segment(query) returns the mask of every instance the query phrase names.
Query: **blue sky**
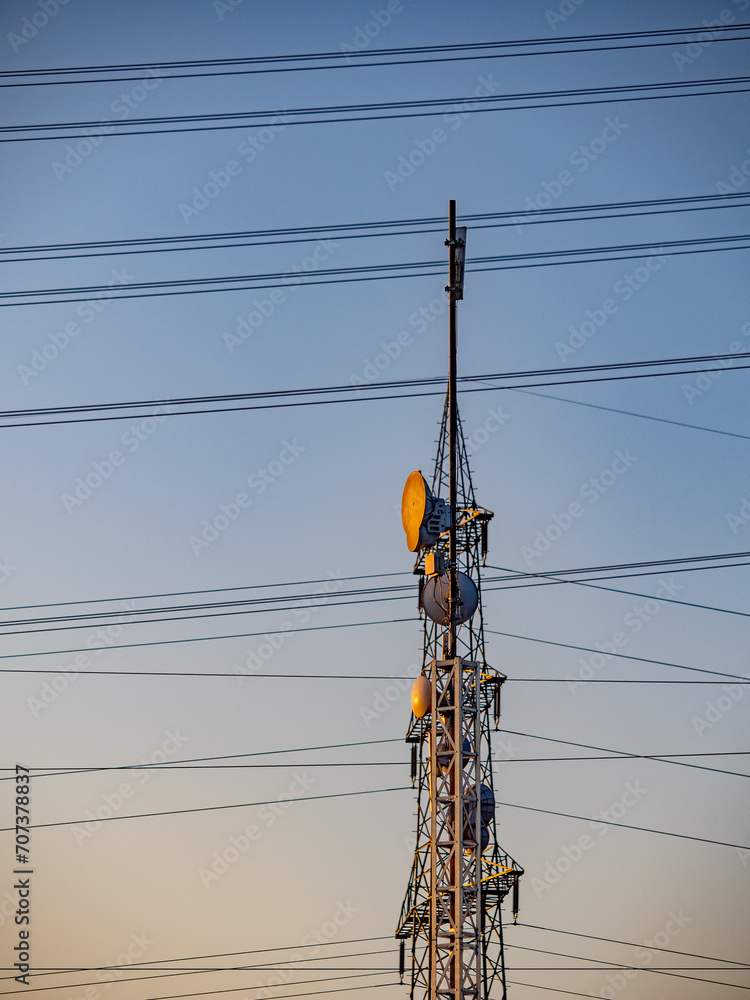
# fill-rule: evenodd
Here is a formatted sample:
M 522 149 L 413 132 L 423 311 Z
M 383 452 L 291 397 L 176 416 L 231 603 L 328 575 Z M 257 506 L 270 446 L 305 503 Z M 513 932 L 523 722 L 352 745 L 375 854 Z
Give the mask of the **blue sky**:
M 466 293 L 459 310 L 459 372 L 473 375 L 732 353 L 750 350 L 750 303 L 744 250 L 479 272 L 477 257 L 743 235 L 749 218 L 745 207 L 531 226 L 527 209 L 750 191 L 747 93 L 552 108 L 315 125 L 293 124 L 289 109 L 528 92 L 714 79 L 747 73 L 747 43 L 688 39 L 648 49 L 176 80 L 142 72 L 134 81 L 7 89 L 5 126 L 264 110 L 268 127 L 138 136 L 5 143 L 0 248 L 435 218 L 456 198 L 459 215 L 517 212 L 517 225 L 468 229 Z M 408 472 L 432 467 L 442 399 L 439 395 L 185 417 L 163 410 L 120 421 L 3 430 L 3 608 L 85 601 L 79 606 L 5 612 L 5 620 L 102 611 L 107 598 L 124 611 L 180 602 L 146 595 L 283 584 L 277 593 L 358 587 L 379 574 L 408 574 L 412 566 L 397 512 Z M 302 803 L 296 797 L 408 785 L 407 747 L 386 743 L 278 758 L 291 768 L 115 772 L 37 779 L 33 799 L 35 823 L 80 819 L 114 801 L 118 815 L 291 797 L 279 814 L 252 808 L 38 830 L 34 836 L 34 962 L 45 967 L 111 964 L 143 934 L 147 961 L 300 944 L 319 928 L 327 943 L 392 934 L 408 877 L 413 805 L 409 791 Z M 4 660 L 5 667 L 56 671 L 2 676 L 3 765 L 98 767 L 402 738 L 408 720 L 408 692 L 382 681 L 289 680 L 284 673 L 406 674 L 421 657 L 421 629 L 410 599 L 127 626 L 97 636 L 94 627 L 22 634 L 5 645 L 6 655 L 86 648 L 75 671 L 75 652 Z M 748 435 L 745 371 L 544 388 L 462 394 L 460 404 L 479 503 L 494 511 L 488 565 L 530 572 L 745 551 L 750 547 L 748 441 L 699 428 Z M 446 375 L 447 323 L 441 275 L 147 298 L 2 307 L 0 383 L 6 410 L 294 389 Z M 748 697 L 742 688 L 580 684 L 586 677 L 693 678 L 705 676 L 630 660 L 591 661 L 591 653 L 492 634 L 487 655 L 509 678 L 573 676 L 573 683 L 507 683 L 502 725 L 495 749 L 499 800 L 588 817 L 622 813 L 622 823 L 742 845 L 748 841 L 743 778 L 645 761 L 522 762 L 576 752 L 533 735 L 644 754 L 737 752 L 745 749 Z M 0 16 L 5 71 L 406 47 L 688 28 L 747 22 L 747 2 L 444 3 L 253 3 L 6 0 Z M 523 922 L 641 944 L 659 934 L 676 950 L 747 962 L 748 855 L 732 848 L 610 827 L 604 836 L 585 822 L 507 808 L 500 813 L 500 843 L 524 867 Z M 750 673 L 744 617 L 659 601 L 660 596 L 742 613 L 746 567 L 631 579 L 614 585 L 643 597 L 570 586 L 484 591 L 485 625 L 496 631 L 588 648 L 613 641 L 633 656 L 739 675 Z M 307 242 L 5 264 L 5 291 L 286 272 L 445 259 L 444 233 L 352 240 L 322 236 Z M 507 933 L 509 979 L 604 997 L 616 990 L 604 972 L 541 973 L 521 968 L 565 963 L 520 950 L 523 946 L 635 964 L 634 950 L 518 926 Z M 211 979 L 95 987 L 113 1000 L 268 984 L 269 972 Z M 640 972 L 626 990 L 640 998 L 729 996 L 729 990 Z M 188 678 L 87 676 L 92 670 L 223 672 L 257 662 L 273 677 Z M 272 635 L 98 651 L 95 647 L 266 631 Z M 235 837 L 249 845 L 215 880 L 202 877 Z M 386 976 L 362 993 L 402 996 Z M 289 629 L 381 621 L 387 624 L 298 632 Z M 700 762 L 743 772 L 742 757 Z M 690 960 L 661 954 L 647 965 L 690 965 Z M 308 767 L 320 761 L 362 762 L 362 767 Z M 13 875 L 6 861 L 0 888 L 11 892 Z M 288 990 L 318 975 L 292 974 Z M 738 973 L 707 976 L 740 984 Z

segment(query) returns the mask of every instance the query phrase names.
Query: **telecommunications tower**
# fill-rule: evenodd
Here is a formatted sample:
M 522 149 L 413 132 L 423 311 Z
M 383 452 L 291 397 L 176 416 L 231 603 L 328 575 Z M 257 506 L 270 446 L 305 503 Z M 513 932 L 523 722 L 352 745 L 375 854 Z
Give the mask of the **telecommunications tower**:
M 501 686 L 506 676 L 486 664 L 479 567 L 487 554 L 487 529 L 493 513 L 477 505 L 457 407 L 456 346 L 456 302 L 463 297 L 466 230 L 455 225 L 455 202 L 451 200 L 449 223 L 449 381 L 431 486 L 418 470 L 408 476 L 402 500 L 402 519 L 409 550 L 416 553 L 415 573 L 419 576 L 420 609 L 425 612 L 423 668 L 412 689 L 412 716 L 406 737 L 412 752 L 412 778 L 417 788 L 417 825 L 414 861 L 396 932 L 401 944 L 400 973 L 404 978 L 406 941 L 411 951 L 410 1000 L 504 1000 L 506 993 L 500 904 L 511 891 L 514 918 L 518 910 L 518 883 L 523 870 L 497 845 L 495 803 L 490 748 L 491 720 L 499 724 Z

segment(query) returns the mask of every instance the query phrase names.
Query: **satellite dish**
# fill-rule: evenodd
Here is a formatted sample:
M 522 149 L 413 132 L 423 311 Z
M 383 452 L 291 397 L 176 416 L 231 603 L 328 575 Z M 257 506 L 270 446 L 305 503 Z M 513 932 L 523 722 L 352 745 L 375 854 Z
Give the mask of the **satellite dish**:
M 445 625 L 449 624 L 448 607 L 450 588 L 450 575 L 446 573 L 441 576 L 431 578 L 426 582 L 422 594 L 422 606 L 430 619 L 438 624 Z M 456 618 L 456 624 L 462 624 L 468 621 L 476 611 L 478 604 L 478 593 L 475 584 L 465 573 L 457 572 L 459 597 Z
M 414 682 L 411 694 L 411 704 L 413 713 L 416 718 L 420 719 L 424 717 L 430 709 L 431 701 L 431 687 L 430 680 L 422 673 Z
M 442 532 L 447 529 L 449 522 L 449 512 L 446 502 L 433 495 L 421 471 L 414 471 L 408 477 L 403 491 L 401 512 L 403 526 L 407 536 L 407 548 L 413 552 L 435 543 Z

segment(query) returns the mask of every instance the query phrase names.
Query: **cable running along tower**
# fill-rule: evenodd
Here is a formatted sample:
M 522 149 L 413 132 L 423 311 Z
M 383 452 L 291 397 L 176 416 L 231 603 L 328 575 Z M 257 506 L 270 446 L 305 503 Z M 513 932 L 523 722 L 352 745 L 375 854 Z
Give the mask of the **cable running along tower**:
M 400 973 L 403 982 L 407 941 L 411 950 L 410 1000 L 504 1000 L 506 993 L 500 904 L 511 891 L 514 918 L 518 910 L 518 883 L 523 870 L 498 846 L 490 749 L 491 719 L 499 724 L 501 687 L 506 676 L 486 665 L 479 568 L 487 553 L 487 529 L 493 513 L 477 505 L 457 405 L 456 378 L 456 303 L 463 295 L 466 230 L 455 225 L 455 202 L 451 200 L 449 224 L 449 381 L 431 486 L 418 470 L 408 477 L 402 500 L 402 518 L 409 550 L 416 553 L 415 574 L 419 575 L 419 606 L 425 612 L 423 669 L 412 690 L 412 716 L 406 737 L 412 752 L 412 780 L 417 786 L 417 825 L 414 861 L 396 932 L 400 944 Z

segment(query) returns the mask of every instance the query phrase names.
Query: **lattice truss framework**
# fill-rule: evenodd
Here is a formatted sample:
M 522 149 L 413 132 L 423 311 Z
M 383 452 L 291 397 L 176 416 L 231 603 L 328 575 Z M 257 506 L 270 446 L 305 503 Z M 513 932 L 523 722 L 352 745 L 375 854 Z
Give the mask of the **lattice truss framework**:
M 481 561 L 487 550 L 487 525 L 493 513 L 477 506 L 460 418 L 457 443 L 457 569 L 472 578 L 480 595 L 477 610 L 469 621 L 458 629 L 456 658 L 443 659 L 445 628 L 424 617 L 423 673 L 431 680 L 433 710 L 420 720 L 413 716 L 405 740 L 412 745 L 412 777 L 417 787 L 417 823 L 414 861 L 395 936 L 411 946 L 410 998 L 417 1000 L 506 1000 L 501 904 L 508 893 L 513 892 L 513 911 L 517 913 L 519 877 L 524 870 L 498 846 L 494 810 L 482 820 L 480 789 L 484 786 L 495 794 L 491 762 L 491 725 L 499 723 L 500 691 L 506 676 L 486 665 L 481 596 Z M 445 496 L 448 488 L 448 402 L 447 398 L 441 425 L 432 488 L 433 494 Z M 448 560 L 448 533 L 432 549 Z M 423 550 L 415 565 L 421 584 L 425 583 Z

